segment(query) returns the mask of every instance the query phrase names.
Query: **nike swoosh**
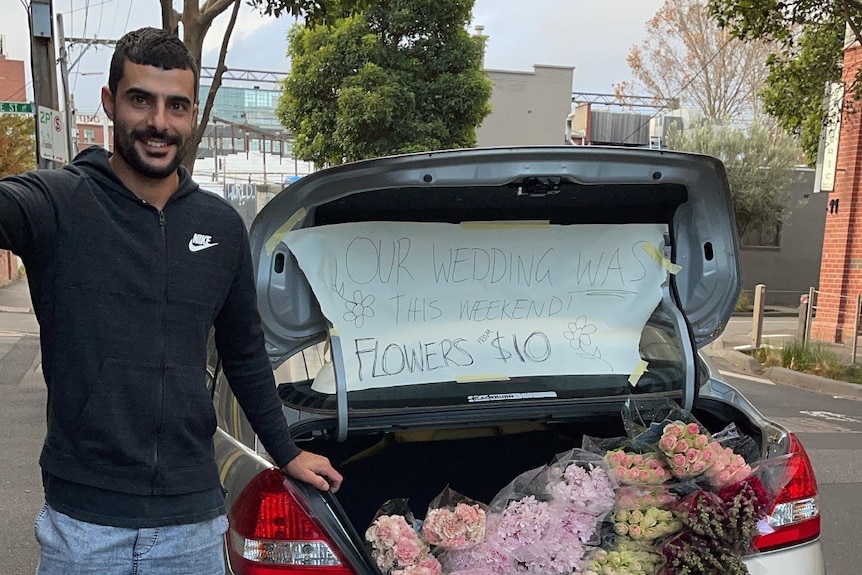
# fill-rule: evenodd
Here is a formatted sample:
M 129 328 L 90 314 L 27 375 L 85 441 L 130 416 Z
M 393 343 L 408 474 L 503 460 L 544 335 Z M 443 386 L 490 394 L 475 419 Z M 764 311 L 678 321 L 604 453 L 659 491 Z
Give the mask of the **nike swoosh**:
M 197 252 L 208 248 L 213 247 L 218 245 L 218 243 L 196 244 L 190 241 L 188 245 L 190 252 Z

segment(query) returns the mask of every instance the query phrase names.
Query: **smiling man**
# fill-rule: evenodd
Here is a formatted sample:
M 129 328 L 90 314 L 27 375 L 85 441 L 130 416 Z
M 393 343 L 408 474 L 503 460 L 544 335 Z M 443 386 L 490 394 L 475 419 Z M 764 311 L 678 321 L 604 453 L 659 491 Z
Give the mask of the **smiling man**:
M 61 170 L 40 170 L 0 180 L 0 248 L 16 252 L 25 263 L 34 308 L 40 324 L 43 370 L 48 391 L 47 433 L 41 456 L 46 504 L 36 517 L 36 535 L 41 547 L 39 574 L 224 574 L 222 537 L 227 527 L 223 492 L 213 454 L 214 410 L 206 384 L 207 339 L 212 328 L 225 375 L 265 448 L 286 474 L 325 490 L 337 490 L 343 479 L 326 458 L 298 449 L 291 439 L 266 353 L 257 309 L 247 232 L 239 214 L 222 199 L 202 191 L 181 164 L 195 126 L 198 75 L 195 60 L 177 37 L 161 30 L 146 28 L 128 33 L 118 42 L 110 67 L 109 85 L 102 90 L 102 105 L 114 123 L 114 153 L 89 147 Z

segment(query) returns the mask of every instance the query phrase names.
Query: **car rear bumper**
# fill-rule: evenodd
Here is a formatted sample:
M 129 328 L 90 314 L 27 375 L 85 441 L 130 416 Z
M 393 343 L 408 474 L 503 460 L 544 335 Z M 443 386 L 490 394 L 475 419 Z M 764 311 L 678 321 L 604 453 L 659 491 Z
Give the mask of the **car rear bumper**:
M 793 574 L 822 575 L 826 574 L 825 564 L 823 556 L 821 543 L 818 539 L 813 541 L 789 548 L 766 552 L 748 557 L 744 561 L 751 575 L 788 575 Z

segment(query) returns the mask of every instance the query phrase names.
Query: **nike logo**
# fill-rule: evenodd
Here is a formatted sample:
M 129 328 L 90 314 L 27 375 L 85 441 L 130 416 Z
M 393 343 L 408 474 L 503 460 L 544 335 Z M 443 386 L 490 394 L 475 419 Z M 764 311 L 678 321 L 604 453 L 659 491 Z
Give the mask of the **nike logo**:
M 188 247 L 191 252 L 197 252 L 218 245 L 218 243 L 211 243 L 212 239 L 212 236 L 195 233 L 189 242 Z

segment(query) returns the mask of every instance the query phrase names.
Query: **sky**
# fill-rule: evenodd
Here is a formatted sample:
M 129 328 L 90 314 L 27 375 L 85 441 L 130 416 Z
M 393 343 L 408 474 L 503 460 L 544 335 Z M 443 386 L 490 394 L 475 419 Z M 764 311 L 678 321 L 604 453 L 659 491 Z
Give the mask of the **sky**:
M 645 35 L 645 23 L 661 6 L 664 0 L 475 0 L 471 28 L 481 24 L 487 37 L 485 68 L 497 70 L 531 71 L 535 64 L 574 67 L 573 91 L 612 94 L 614 84 L 632 79 L 625 57 L 632 45 L 640 43 Z M 62 14 L 66 38 L 117 39 L 127 30 L 145 26 L 160 26 L 159 0 L 53 0 L 55 14 Z M 295 21 L 289 17 L 263 17 L 243 3 L 225 62 L 229 68 L 288 73 L 286 31 Z M 81 45 L 69 45 L 70 87 L 79 113 L 91 114 L 98 111 L 100 87 L 107 83 L 107 72 L 111 51 L 109 47 L 91 47 L 83 52 Z M 7 57 L 26 61 L 29 83 L 29 32 L 26 5 L 30 0 L 0 0 L 0 33 L 6 37 Z M 228 18 L 227 12 L 217 19 L 207 37 L 203 66 L 215 66 L 219 46 Z M 181 0 L 175 0 L 175 6 L 181 6 Z

